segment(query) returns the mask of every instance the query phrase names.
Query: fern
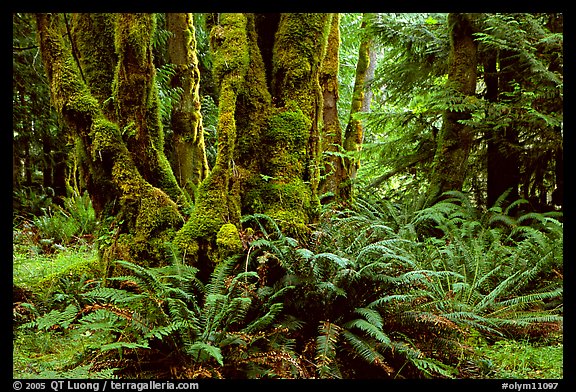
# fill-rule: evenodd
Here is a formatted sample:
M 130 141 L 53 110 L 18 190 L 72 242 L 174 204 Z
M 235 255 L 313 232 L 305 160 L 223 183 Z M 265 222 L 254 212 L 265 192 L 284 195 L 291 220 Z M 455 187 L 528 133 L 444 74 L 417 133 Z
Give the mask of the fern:
M 35 328 L 39 330 L 47 331 L 54 328 L 59 328 L 66 329 L 76 320 L 79 310 L 74 304 L 69 304 L 63 311 L 53 310 L 31 322 L 22 325 L 21 328 Z
M 341 378 L 341 374 L 335 362 L 336 360 L 336 349 L 338 340 L 341 333 L 341 329 L 338 325 L 325 321 L 320 323 L 318 330 L 319 334 L 316 340 L 316 355 L 315 357 L 316 365 L 319 377 L 324 378 Z

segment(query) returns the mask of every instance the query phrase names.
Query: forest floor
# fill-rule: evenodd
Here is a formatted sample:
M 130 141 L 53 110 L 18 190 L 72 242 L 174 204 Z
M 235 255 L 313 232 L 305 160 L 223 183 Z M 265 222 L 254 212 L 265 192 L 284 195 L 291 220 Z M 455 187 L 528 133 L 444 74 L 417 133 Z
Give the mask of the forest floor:
M 13 256 L 13 283 L 18 289 L 14 294 L 13 312 L 15 323 L 21 325 L 29 317 L 32 305 L 37 312 L 45 311 L 59 302 L 66 303 L 84 286 L 90 284 L 92 274 L 98 267 L 97 253 L 94 245 L 87 244 L 59 249 L 47 254 L 38 248 L 31 248 L 15 244 Z M 76 333 L 72 330 L 60 330 L 56 328 L 32 330 L 15 327 L 13 331 L 13 377 L 18 379 L 27 378 L 58 378 L 62 377 L 99 378 L 113 377 L 114 369 L 106 369 L 94 372 L 89 365 L 77 366 L 78 362 L 89 363 L 84 356 L 87 348 L 98 344 L 96 336 Z M 473 361 L 463 361 L 460 370 L 460 378 L 525 379 L 563 379 L 563 339 L 562 330 L 539 341 L 521 341 L 506 339 L 488 343 L 480 337 L 470 339 L 467 343 L 473 347 L 476 357 Z M 472 371 L 466 368 L 473 362 Z M 50 292 L 50 298 L 41 297 Z

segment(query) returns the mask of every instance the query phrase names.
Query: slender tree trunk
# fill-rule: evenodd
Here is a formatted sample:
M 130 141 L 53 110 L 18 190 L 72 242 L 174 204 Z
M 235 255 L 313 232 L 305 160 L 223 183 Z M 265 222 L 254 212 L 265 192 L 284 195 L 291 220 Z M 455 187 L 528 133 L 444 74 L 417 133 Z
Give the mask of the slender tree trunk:
M 200 182 L 207 177 L 209 169 L 205 149 L 199 91 L 200 75 L 196 53 L 196 40 L 192 14 L 186 13 L 168 13 L 166 16 L 167 28 L 172 34 L 168 40 L 168 52 L 169 62 L 176 66 L 174 75 L 172 79 L 171 87 L 183 89 L 181 99 L 172 110 L 171 124 L 174 135 L 173 141 L 174 157 L 173 170 L 180 186 L 187 191 L 190 196 L 194 197 L 195 191 Z
M 340 36 L 340 16 L 337 14 L 333 16 L 331 28 L 327 44 L 326 54 L 323 60 L 319 78 L 323 96 L 323 116 L 322 141 L 322 151 L 324 155 L 324 163 L 321 175 L 323 179 L 320 184 L 319 195 L 326 194 L 332 195 L 324 199 L 328 201 L 335 200 L 341 201 L 341 183 L 347 179 L 342 156 L 343 146 L 342 128 L 339 121 L 337 108 L 338 94 L 339 46 Z
M 451 190 L 461 190 L 466 177 L 468 159 L 473 139 L 472 129 L 459 121 L 469 119 L 470 113 L 463 111 L 445 110 L 442 127 L 438 134 L 437 147 L 433 163 L 433 168 L 429 190 L 423 203 L 429 205 L 437 201 L 444 192 Z M 450 52 L 450 64 L 446 89 L 459 101 L 464 101 L 469 97 L 474 96 L 476 87 L 476 44 L 472 35 L 473 31 L 470 20 L 471 16 L 467 14 L 451 14 L 448 17 L 451 47 Z
M 371 95 L 367 87 L 367 82 L 373 78 L 375 67 L 375 57 L 373 53 L 373 44 L 371 39 L 368 35 L 364 35 L 360 43 L 358 59 L 349 120 L 345 130 L 344 137 L 343 146 L 345 150 L 349 155 L 344 161 L 345 169 L 345 178 L 341 185 L 340 196 L 342 200 L 352 200 L 353 184 L 356 178 L 360 163 L 359 154 L 361 150 L 364 136 L 364 130 L 361 121 L 353 116 L 358 113 L 368 110 L 370 105 Z M 368 14 L 364 14 L 361 27 L 365 29 L 367 21 Z

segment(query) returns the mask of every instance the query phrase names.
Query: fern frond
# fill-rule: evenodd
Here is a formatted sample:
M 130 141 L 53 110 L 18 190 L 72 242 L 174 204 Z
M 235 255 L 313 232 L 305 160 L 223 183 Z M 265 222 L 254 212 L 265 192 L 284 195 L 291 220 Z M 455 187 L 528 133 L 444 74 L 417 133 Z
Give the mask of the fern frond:
M 377 349 L 375 344 L 371 341 L 367 341 L 363 338 L 353 333 L 348 330 L 343 330 L 341 334 L 344 339 L 349 343 L 352 348 L 352 354 L 360 357 L 366 362 L 370 364 L 383 366 L 387 363 L 384 357 Z
M 163 293 L 164 287 L 165 287 L 161 281 L 160 275 L 153 269 L 138 265 L 127 261 L 121 260 L 117 260 L 113 263 L 131 271 L 135 275 L 129 279 L 137 280 L 141 289 L 150 293 L 154 293 L 159 294 Z
M 139 343 L 135 342 L 128 342 L 119 341 L 110 343 L 97 347 L 103 352 L 111 350 L 117 350 L 122 351 L 125 349 L 148 349 L 150 348 L 147 342 L 143 342 Z
M 382 330 L 373 324 L 366 320 L 362 319 L 356 319 L 347 322 L 342 326 L 348 330 L 356 328 L 363 332 L 385 346 L 389 348 L 391 341 L 387 334 L 382 331 Z
M 216 360 L 220 366 L 224 366 L 224 359 L 220 348 L 211 345 L 200 341 L 198 341 L 186 346 L 185 347 L 186 352 L 195 359 L 196 362 L 206 362 L 212 359 Z
M 318 330 L 319 334 L 316 339 L 316 354 L 315 359 L 318 370 L 318 373 L 321 378 L 341 378 L 340 372 L 335 363 L 336 359 L 336 346 L 342 329 L 336 324 L 325 321 L 321 321 Z
M 55 327 L 63 328 L 64 329 L 68 328 L 73 321 L 78 317 L 79 310 L 74 304 L 70 304 L 62 311 L 54 309 L 33 321 L 29 323 L 24 324 L 21 328 L 38 328 L 36 329 L 47 331 Z
M 88 300 L 95 301 L 102 301 L 106 303 L 113 303 L 119 305 L 126 305 L 140 300 L 146 296 L 141 294 L 137 294 L 120 289 L 109 287 L 99 287 L 81 295 Z
M 268 312 L 262 316 L 255 320 L 250 323 L 249 325 L 242 329 L 242 332 L 247 333 L 253 333 L 264 329 L 273 324 L 273 323 L 281 312 L 283 308 L 283 303 L 273 303 L 270 307 Z
M 438 375 L 442 376 L 446 378 L 453 378 L 458 373 L 457 369 L 450 366 L 435 359 L 431 358 L 423 357 L 425 358 L 411 358 L 410 361 L 422 372 L 429 377 L 434 378 Z

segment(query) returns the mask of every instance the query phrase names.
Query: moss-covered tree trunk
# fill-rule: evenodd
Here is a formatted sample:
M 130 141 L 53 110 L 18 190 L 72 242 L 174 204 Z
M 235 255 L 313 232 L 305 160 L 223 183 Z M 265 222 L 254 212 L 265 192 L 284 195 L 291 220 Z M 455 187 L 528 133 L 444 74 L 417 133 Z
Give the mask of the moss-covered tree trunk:
M 319 81 L 319 73 L 326 46 L 332 14 L 220 14 L 211 32 L 211 45 L 214 60 L 213 73 L 219 92 L 218 150 L 215 167 L 200 185 L 195 208 L 190 219 L 177 235 L 176 242 L 190 260 L 208 266 L 232 253 L 243 250 L 239 235 L 240 215 L 262 213 L 274 218 L 287 233 L 296 236 L 308 233 L 307 224 L 314 220 L 318 212 L 318 198 L 320 135 L 322 115 L 322 97 Z
M 437 137 L 437 145 L 429 189 L 426 195 L 426 199 L 423 203 L 429 205 L 438 200 L 442 193 L 451 190 L 461 190 L 466 178 L 468 159 L 473 139 L 473 133 L 470 127 L 460 122 L 470 118 L 470 113 L 466 111 L 447 109 L 444 114 L 442 126 Z M 448 17 L 450 40 L 450 56 L 448 78 L 446 88 L 455 101 L 465 103 L 475 94 L 476 86 L 476 71 L 477 63 L 476 56 L 477 48 L 474 40 L 471 19 L 471 15 L 450 13 Z
M 187 200 L 178 184 L 164 151 L 164 138 L 159 111 L 159 100 L 155 78 L 156 71 L 152 56 L 152 38 L 155 27 L 155 15 L 148 13 L 141 14 L 121 14 L 117 15 L 116 32 L 116 50 L 118 54 L 118 60 L 113 89 L 113 94 L 119 124 L 122 130 L 123 138 L 140 172 L 146 181 L 164 191 L 175 201 L 183 205 L 187 205 Z
M 323 163 L 319 193 L 321 196 L 325 195 L 324 200 L 331 201 L 342 201 L 341 194 L 341 184 L 347 180 L 346 173 L 342 156 L 343 148 L 343 144 L 342 129 L 338 117 L 337 104 L 339 96 L 338 91 L 338 73 L 339 67 L 340 19 L 339 15 L 334 15 L 332 19 L 332 23 L 327 45 L 326 54 L 323 60 L 320 76 L 320 84 L 322 89 L 323 99 L 323 115 L 322 140 Z
M 214 167 L 207 177 L 199 186 L 195 208 L 189 220 L 177 234 L 176 243 L 186 256 L 201 265 L 203 271 L 211 268 L 210 263 L 219 260 L 231 253 L 237 252 L 243 248 L 238 233 L 240 217 L 239 193 L 235 183 L 236 170 L 235 172 L 234 153 L 237 142 L 237 130 L 235 113 L 240 89 L 244 88 L 245 79 L 249 66 L 249 60 L 247 30 L 247 18 L 242 14 L 223 14 L 220 19 L 220 24 L 215 27 L 212 36 L 212 45 L 215 61 L 213 68 L 215 79 L 218 83 L 220 96 L 219 102 L 218 137 L 218 151 Z
M 168 40 L 168 61 L 175 66 L 174 73 L 171 82 L 171 87 L 180 88 L 182 92 L 181 97 L 172 110 L 171 125 L 174 135 L 172 148 L 174 152 L 173 170 L 180 186 L 187 191 L 189 195 L 193 198 L 198 184 L 207 177 L 209 171 L 205 148 L 199 91 L 200 83 L 200 74 L 196 52 L 196 40 L 192 14 L 186 13 L 167 13 L 166 18 L 166 27 L 171 34 Z
M 154 99 L 154 71 L 148 67 L 151 59 L 148 49 L 136 46 L 150 46 L 150 27 L 136 16 L 118 15 L 114 21 L 118 58 L 112 91 L 113 111 L 104 110 L 101 102 L 106 93 L 106 88 L 96 88 L 96 74 L 98 67 L 81 72 L 80 63 L 88 64 L 87 58 L 82 62 L 74 57 L 69 45 L 64 40 L 62 16 L 58 14 L 38 14 L 37 21 L 41 54 L 50 84 L 50 88 L 53 104 L 72 132 L 79 154 L 78 158 L 89 170 L 87 175 L 94 186 L 89 190 L 93 199 L 103 203 L 102 210 L 116 217 L 117 230 L 102 254 L 104 261 L 122 259 L 153 265 L 160 263 L 166 258 L 163 252 L 165 242 L 171 240 L 175 230 L 182 225 L 183 219 L 176 204 L 165 191 L 147 181 L 146 176 L 153 176 L 154 182 L 162 178 L 151 175 L 151 168 L 160 169 L 158 156 L 151 156 L 149 151 L 139 156 L 134 154 L 146 144 L 151 151 L 157 151 L 162 147 L 161 128 L 155 126 L 155 116 L 157 104 Z M 93 39 L 106 35 L 100 28 L 109 24 L 91 24 L 90 29 Z M 102 80 L 108 82 L 110 78 L 103 74 Z M 132 137 L 140 139 L 131 144 Z M 150 156 L 152 162 L 144 162 Z M 87 84 L 90 79 L 95 86 Z M 83 51 L 80 44 L 77 49 Z M 80 56 L 89 56 L 86 52 Z M 169 184 L 160 182 L 164 186 Z

